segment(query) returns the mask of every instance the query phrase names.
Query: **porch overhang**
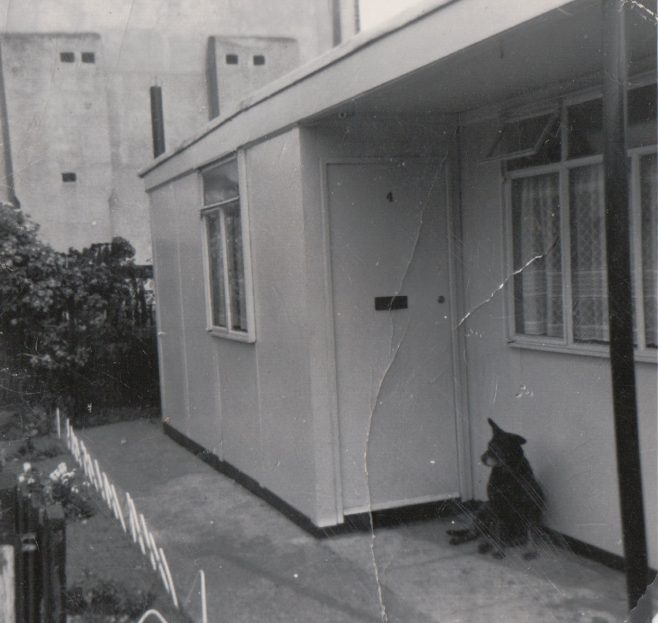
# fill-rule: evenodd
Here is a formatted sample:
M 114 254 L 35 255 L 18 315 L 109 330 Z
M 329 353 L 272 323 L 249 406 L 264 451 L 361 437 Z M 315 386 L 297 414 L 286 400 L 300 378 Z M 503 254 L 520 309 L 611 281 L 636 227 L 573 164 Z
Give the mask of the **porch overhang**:
M 209 124 L 202 132 L 161 156 L 140 172 L 148 190 L 250 144 L 256 143 L 294 126 L 363 113 L 375 115 L 420 115 L 471 114 L 490 106 L 519 101 L 542 92 L 558 96 L 562 91 L 600 82 L 601 52 L 601 6 L 599 0 L 534 0 L 528 3 L 517 0 L 434 0 L 405 13 L 402 20 L 358 36 L 243 100 L 238 107 Z M 638 8 L 633 17 L 630 57 L 632 65 L 631 74 L 656 70 L 655 23 Z

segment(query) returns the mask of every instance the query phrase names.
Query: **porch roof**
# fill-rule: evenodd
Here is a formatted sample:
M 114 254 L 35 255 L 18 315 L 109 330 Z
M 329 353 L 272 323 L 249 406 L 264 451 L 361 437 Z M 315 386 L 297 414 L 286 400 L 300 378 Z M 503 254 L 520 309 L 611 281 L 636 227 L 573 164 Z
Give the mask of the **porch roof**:
M 526 3 L 515 0 L 430 0 L 377 29 L 363 33 L 242 100 L 234 110 L 226 111 L 199 133 L 158 158 L 140 172 L 148 190 L 214 160 L 294 126 L 327 118 L 364 113 L 383 115 L 391 114 L 432 115 L 473 111 L 501 101 L 509 102 L 539 91 L 557 93 L 562 88 L 598 82 L 601 60 L 601 29 L 599 0 L 535 0 Z M 633 36 L 629 37 L 634 72 L 655 68 L 655 22 L 642 14 L 643 6 L 632 14 Z

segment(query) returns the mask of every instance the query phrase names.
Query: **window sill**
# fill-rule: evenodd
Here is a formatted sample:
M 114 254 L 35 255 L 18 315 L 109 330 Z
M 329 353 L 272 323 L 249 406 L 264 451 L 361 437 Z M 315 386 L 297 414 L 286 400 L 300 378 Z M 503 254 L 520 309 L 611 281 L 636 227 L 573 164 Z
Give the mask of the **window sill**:
M 255 336 L 246 333 L 231 331 L 215 327 L 213 327 L 206 330 L 209 335 L 215 338 L 227 339 L 228 340 L 245 343 L 255 343 Z
M 571 345 L 543 342 L 532 342 L 517 338 L 509 338 L 508 345 L 513 348 L 557 353 L 561 354 L 599 358 L 609 359 L 609 350 L 607 346 L 589 345 L 585 344 Z M 658 352 L 649 350 L 642 352 L 636 350 L 634 357 L 635 363 L 651 363 L 656 364 L 658 361 Z

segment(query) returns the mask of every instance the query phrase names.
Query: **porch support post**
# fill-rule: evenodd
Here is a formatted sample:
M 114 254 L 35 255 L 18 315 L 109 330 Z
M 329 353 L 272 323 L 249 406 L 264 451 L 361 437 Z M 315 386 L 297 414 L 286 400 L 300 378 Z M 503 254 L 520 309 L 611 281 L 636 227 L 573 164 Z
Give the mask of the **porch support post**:
M 632 317 L 633 303 L 631 290 L 629 192 L 625 128 L 627 71 L 625 24 L 626 2 L 622 0 L 603 0 L 603 62 L 604 172 L 610 343 L 610 358 L 620 500 L 627 587 L 629 607 L 634 609 L 648 584 L 648 565 L 638 429 Z

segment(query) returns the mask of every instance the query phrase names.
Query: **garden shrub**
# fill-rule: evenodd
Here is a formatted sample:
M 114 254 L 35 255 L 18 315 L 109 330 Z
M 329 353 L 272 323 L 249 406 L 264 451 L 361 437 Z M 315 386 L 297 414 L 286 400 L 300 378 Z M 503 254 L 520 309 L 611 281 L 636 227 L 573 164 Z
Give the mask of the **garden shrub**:
M 38 227 L 26 215 L 9 204 L 0 205 L 0 333 L 5 360 L 4 372 L 17 381 L 14 386 L 23 401 L 57 404 L 68 407 L 77 423 L 93 409 L 158 403 L 157 359 L 154 327 L 148 323 L 149 309 L 138 266 L 134 264 L 134 248 L 123 238 L 114 238 L 110 244 L 97 245 L 81 250 L 70 249 L 67 253 L 57 252 L 38 238 Z
M 65 463 L 61 463 L 48 475 L 43 474 L 29 462 L 24 462 L 22 471 L 18 476 L 19 487 L 24 488 L 26 493 L 32 494 L 40 503 L 42 507 L 54 504 L 61 504 L 67 520 L 83 520 L 92 517 L 97 511 L 97 506 L 90 489 L 90 482 L 74 469 L 69 471 Z
M 93 615 L 115 615 L 133 621 L 151 607 L 155 597 L 152 593 L 128 588 L 123 583 L 99 577 L 91 572 L 86 572 L 81 580 L 72 586 L 67 592 L 67 613 L 73 615 L 87 615 L 88 619 L 93 621 Z

